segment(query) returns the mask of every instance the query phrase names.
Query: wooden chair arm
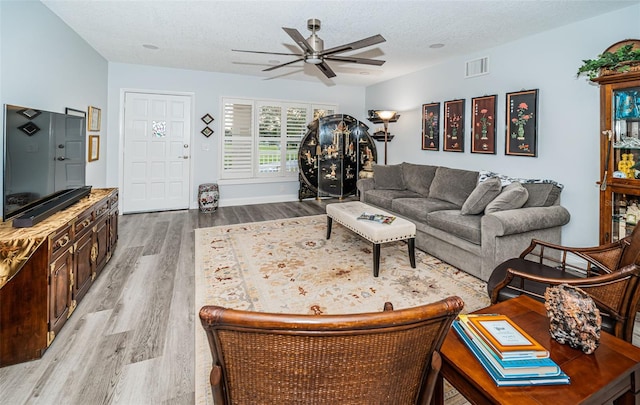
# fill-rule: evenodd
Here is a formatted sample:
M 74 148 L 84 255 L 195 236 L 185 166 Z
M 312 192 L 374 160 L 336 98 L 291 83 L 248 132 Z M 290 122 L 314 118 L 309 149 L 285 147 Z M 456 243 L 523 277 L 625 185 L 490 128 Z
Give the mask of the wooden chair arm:
M 529 280 L 544 284 L 555 285 L 565 284 L 576 287 L 585 286 L 592 286 L 598 284 L 604 284 L 624 278 L 629 277 L 631 272 L 633 274 L 633 269 L 628 267 L 617 272 L 603 274 L 603 275 L 594 276 L 587 278 L 576 278 L 568 279 L 543 277 L 534 275 L 516 270 L 511 268 L 507 269 L 507 278 L 512 279 L 515 277 L 519 277 L 523 279 Z
M 623 251 L 628 245 L 628 241 L 624 239 L 611 243 L 594 247 L 574 247 L 564 246 L 544 241 L 533 239 L 528 248 L 523 251 L 519 257 L 526 260 L 531 260 L 542 264 L 546 264 L 550 267 L 558 267 L 562 269 L 573 269 L 589 277 L 595 274 L 609 273 L 616 270 Z M 585 262 L 582 266 L 577 266 L 566 259 L 569 257 L 574 257 Z M 618 257 L 618 260 L 614 263 L 610 259 Z M 603 258 L 609 259 L 607 263 L 602 261 Z M 555 265 L 548 265 L 553 262 Z

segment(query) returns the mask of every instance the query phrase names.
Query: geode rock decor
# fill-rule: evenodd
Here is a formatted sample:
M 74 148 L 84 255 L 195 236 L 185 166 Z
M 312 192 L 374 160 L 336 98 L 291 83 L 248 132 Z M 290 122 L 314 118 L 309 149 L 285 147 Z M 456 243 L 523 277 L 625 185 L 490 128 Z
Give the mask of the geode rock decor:
M 550 322 L 550 335 L 561 344 L 567 344 L 571 347 L 579 349 L 588 354 L 593 353 L 599 345 L 601 326 L 601 315 L 592 298 L 582 290 L 576 287 L 572 287 L 564 284 L 554 287 L 547 287 L 545 294 L 545 306 Z

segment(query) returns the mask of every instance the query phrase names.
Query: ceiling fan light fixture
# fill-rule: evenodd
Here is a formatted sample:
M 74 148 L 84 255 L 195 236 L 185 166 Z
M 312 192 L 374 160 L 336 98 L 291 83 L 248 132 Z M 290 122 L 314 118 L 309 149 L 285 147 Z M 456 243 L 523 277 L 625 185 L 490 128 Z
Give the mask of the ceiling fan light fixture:
M 312 54 L 305 57 L 305 62 L 311 64 L 317 65 L 322 63 L 323 61 L 322 57 L 317 54 Z

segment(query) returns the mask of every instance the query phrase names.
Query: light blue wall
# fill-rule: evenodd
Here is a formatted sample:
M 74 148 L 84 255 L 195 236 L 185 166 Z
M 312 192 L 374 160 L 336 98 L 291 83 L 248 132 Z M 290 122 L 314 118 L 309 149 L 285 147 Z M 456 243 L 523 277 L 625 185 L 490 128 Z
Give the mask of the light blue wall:
M 197 208 L 197 189 L 199 184 L 219 181 L 219 150 L 220 134 L 223 133 L 221 114 L 221 97 L 242 97 L 338 104 L 339 112 L 351 115 L 367 124 L 364 105 L 365 89 L 361 87 L 341 86 L 329 87 L 321 83 L 284 80 L 270 80 L 249 76 L 115 63 L 109 63 L 109 110 L 113 112 L 109 117 L 109 128 L 122 128 L 122 95 L 124 90 L 158 91 L 191 93 L 194 97 L 193 115 L 195 116 L 191 146 L 192 168 L 192 185 L 191 208 Z M 284 181 L 275 183 L 227 184 L 220 184 L 220 206 L 296 200 L 299 187 L 298 181 Z M 109 157 L 108 184 L 118 184 L 122 166 L 120 149 L 122 144 L 122 133 L 119 140 L 117 136 L 109 137 L 108 152 Z M 204 126 L 200 118 L 207 113 L 211 114 L 216 120 L 209 126 L 216 132 L 208 138 L 199 133 Z
M 91 134 L 100 134 L 103 141 L 108 135 L 108 128 L 105 118 L 107 114 L 107 61 L 102 57 L 43 4 L 38 1 L 0 1 L 0 103 L 11 104 L 64 113 L 66 107 L 87 111 L 89 104 L 102 109 L 103 119 L 101 131 Z M 98 161 L 87 163 L 86 170 L 86 183 L 95 187 L 106 187 L 106 154 L 101 149 L 101 155 Z M 0 113 L 3 122 L 4 106 Z
M 406 76 L 368 87 L 366 91 L 366 105 L 368 109 L 390 108 L 401 112 L 400 121 L 390 125 L 390 131 L 396 136 L 389 145 L 389 163 L 414 162 L 476 170 L 489 170 L 517 177 L 554 179 L 565 185 L 561 202 L 572 214 L 571 222 L 563 230 L 563 244 L 584 246 L 594 245 L 598 243 L 599 197 L 596 182 L 600 179 L 599 154 L 599 89 L 582 78 L 576 79 L 576 72 L 583 59 L 594 58 L 612 44 L 623 39 L 640 37 L 640 4 L 513 42 L 497 48 L 482 50 Z M 421 104 L 442 101 L 466 98 L 465 153 L 421 151 Z M 539 89 L 538 130 L 538 157 L 505 156 L 505 93 L 524 89 Z M 498 94 L 497 119 L 497 155 L 489 155 L 470 153 L 470 113 L 471 97 Z M 490 74 L 468 79 L 463 78 L 465 61 L 489 56 Z

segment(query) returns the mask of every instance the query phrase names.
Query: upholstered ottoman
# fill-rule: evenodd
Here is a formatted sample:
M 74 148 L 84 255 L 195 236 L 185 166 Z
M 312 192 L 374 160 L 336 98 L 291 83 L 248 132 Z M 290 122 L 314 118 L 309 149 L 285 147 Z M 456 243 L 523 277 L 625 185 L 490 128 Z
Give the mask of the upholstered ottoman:
M 373 271 L 374 277 L 378 277 L 379 272 L 380 250 L 380 244 L 400 240 L 406 240 L 408 243 L 408 250 L 411 267 L 415 269 L 415 241 L 416 229 L 415 224 L 407 220 L 400 218 L 396 218 L 390 223 L 381 223 L 377 221 L 358 219 L 359 216 L 364 213 L 388 216 L 393 215 L 377 208 L 358 201 L 329 204 L 326 207 L 327 219 L 327 239 L 329 239 L 331 234 L 332 222 L 334 220 L 367 240 L 373 244 Z

